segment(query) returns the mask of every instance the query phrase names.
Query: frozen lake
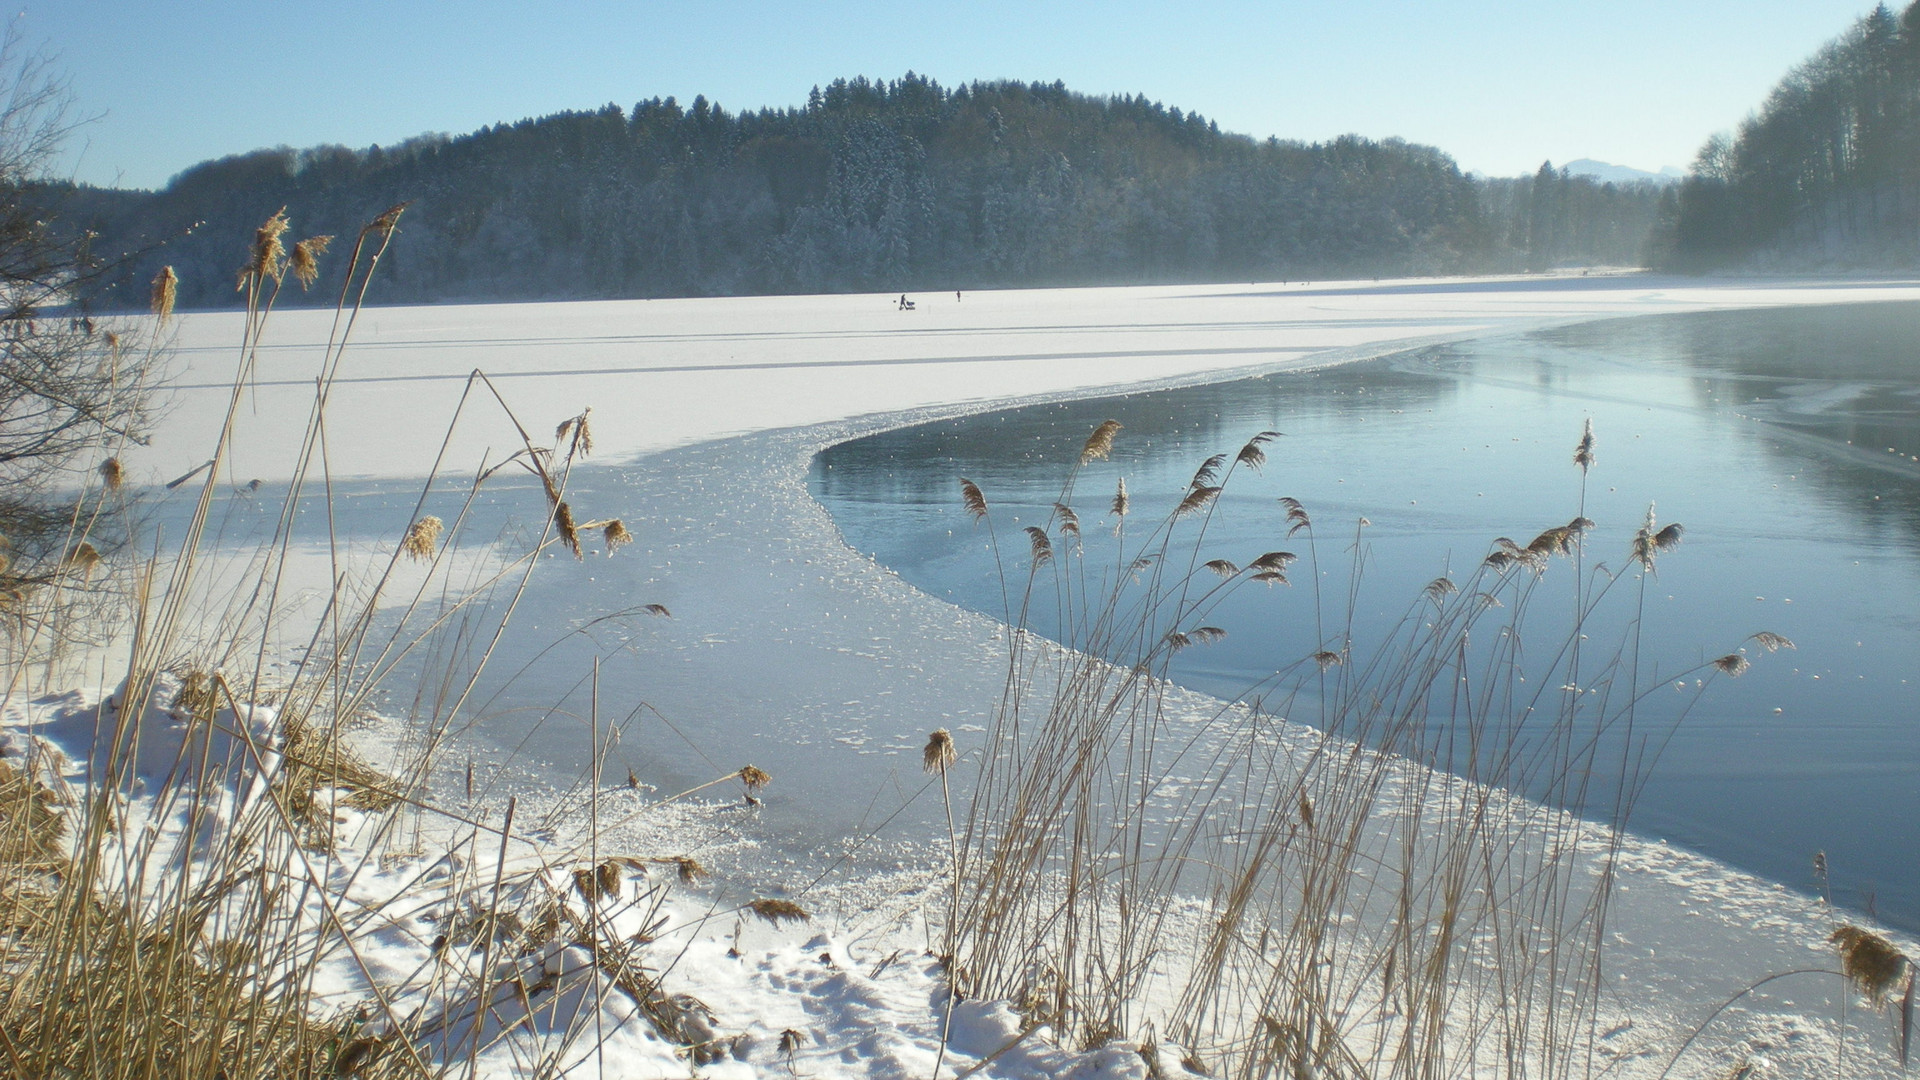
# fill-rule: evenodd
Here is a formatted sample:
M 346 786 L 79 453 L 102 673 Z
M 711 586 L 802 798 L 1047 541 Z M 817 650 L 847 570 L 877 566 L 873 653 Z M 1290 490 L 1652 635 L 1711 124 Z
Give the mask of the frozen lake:
M 580 777 L 593 729 L 622 728 L 606 772 L 676 792 L 752 762 L 776 775 L 750 832 L 773 864 L 818 868 L 851 846 L 882 854 L 935 819 L 916 754 L 930 727 L 977 730 L 1000 688 L 996 621 L 951 605 L 851 548 L 808 488 L 813 454 L 846 439 L 1020 401 L 1068 402 L 1132 389 L 1282 372 L 1435 343 L 1557 327 L 1558 338 L 1502 339 L 1487 360 L 1453 346 L 1353 372 L 1326 371 L 1301 384 L 1336 388 L 1298 415 L 1247 401 L 1169 421 L 1124 411 L 1119 453 L 1162 464 L 1178 482 L 1139 477 L 1142 506 L 1186 482 L 1194 455 L 1168 445 L 1182 439 L 1209 452 L 1264 426 L 1287 431 L 1250 500 L 1290 494 L 1309 500 L 1335 557 L 1334 521 L 1371 515 L 1367 599 L 1396 610 L 1408 595 L 1392 575 L 1470 566 L 1493 534 L 1530 532 L 1571 516 L 1577 480 L 1567 461 L 1581 416 L 1597 417 L 1601 457 L 1590 494 L 1602 544 L 1617 548 L 1650 499 L 1690 529 L 1688 544 L 1665 560 L 1650 623 L 1691 661 L 1725 652 L 1754 629 L 1785 633 L 1802 644 L 1710 694 L 1696 726 L 1770 723 L 1809 742 L 1861 748 L 1827 704 L 1838 691 L 1818 600 L 1837 577 L 1885 571 L 1884 604 L 1914 595 L 1898 543 L 1883 543 L 1878 561 L 1811 572 L 1826 536 L 1780 516 L 1741 603 L 1725 615 L 1680 598 L 1727 561 L 1712 554 L 1740 498 L 1772 465 L 1742 474 L 1662 472 L 1665 440 L 1723 443 L 1763 464 L 1821 437 L 1787 423 L 1870 413 L 1854 384 L 1883 386 L 1878 376 L 1779 381 L 1776 423 L 1738 418 L 1730 374 L 1694 373 L 1677 357 L 1638 367 L 1582 345 L 1577 323 L 1613 316 L 1912 298 L 1907 282 L 1702 282 L 1634 276 L 1076 290 L 968 294 L 902 314 L 889 297 L 845 296 L 376 309 L 363 315 L 333 391 L 328 448 L 333 511 L 315 477 L 301 497 L 293 590 L 317 591 L 335 572 L 363 574 L 391 553 L 447 440 L 423 510 L 454 520 L 481 461 L 498 463 L 516 440 L 490 401 L 458 408 L 467 374 L 480 367 L 536 435 L 591 404 L 599 451 L 570 480 L 574 505 L 590 516 L 622 516 L 639 539 L 614 557 L 543 559 L 478 692 L 461 706 L 482 797 L 570 786 Z M 234 463 L 216 510 L 225 541 L 265 535 L 286 491 L 293 437 L 305 421 L 329 313 L 278 313 L 237 422 Z M 1800 774 L 1829 767 L 1823 787 L 1771 786 L 1881 800 L 1883 822 L 1853 838 L 1828 836 L 1824 813 L 1799 818 L 1776 863 L 1720 846 L 1804 889 L 1809 851 L 1824 847 L 1856 901 L 1875 889 L 1884 912 L 1903 883 L 1846 845 L 1911 844 L 1911 817 L 1887 809 L 1911 794 L 1911 771 L 1881 746 L 1866 759 L 1805 757 Z M 204 460 L 236 358 L 237 315 L 198 313 L 180 321 L 172 411 L 151 445 L 127 456 L 133 479 L 164 482 Z M 456 544 L 470 557 L 433 586 L 459 590 L 488 559 L 518 551 L 545 515 L 538 493 L 509 470 L 488 482 Z M 1720 741 L 1725 756 L 1693 774 L 1672 754 L 1660 775 L 1745 804 L 1758 788 L 1760 743 Z M 1392 464 L 1391 447 L 1413 447 L 1416 466 L 1446 476 L 1484 462 L 1505 480 L 1450 499 L 1427 494 L 1421 472 Z M 892 479 L 867 494 L 952 515 L 954 468 L 934 461 L 910 497 Z M 1507 434 L 1459 437 L 1421 430 L 1451 403 L 1472 398 Z M 413 723 L 447 705 L 433 679 L 391 683 L 383 707 Z M 1788 515 L 1839 490 L 1810 468 L 1785 484 Z M 925 558 L 967 558 L 966 531 L 940 526 Z M 1001 499 L 1025 466 L 1016 456 L 975 476 Z M 1909 664 L 1886 636 L 1855 635 L 1893 673 Z M 1049 463 L 1067 457 L 1085 432 L 1040 437 Z M 282 627 L 295 648 L 311 638 L 311 604 Z M 1197 659 L 1216 663 L 1260 635 L 1238 633 Z M 1639 823 L 1656 836 L 1681 834 L 1649 804 Z M 1086 405 L 1069 429 L 1131 405 Z M 396 596 L 414 589 L 423 570 L 403 561 Z M 445 651 L 415 654 L 415 672 L 449 662 Z M 588 708 L 593 660 L 600 660 L 599 715 Z M 1417 553 L 1397 572 L 1387 555 L 1406 543 Z M 636 614 L 647 603 L 666 604 L 672 620 Z M 1568 397 L 1574 367 L 1587 389 Z M 1560 362 L 1534 357 L 1548 340 Z
M 1201 459 L 1277 429 L 1263 476 L 1242 472 L 1221 495 L 1200 556 L 1246 562 L 1263 551 L 1292 548 L 1303 556 L 1289 589 L 1240 588 L 1206 618 L 1229 636 L 1173 661 L 1180 682 L 1228 698 L 1274 692 L 1272 673 L 1322 649 L 1338 649 L 1357 521 L 1368 518 L 1353 640 L 1356 654 L 1378 641 L 1436 574 L 1465 581 L 1499 535 L 1527 540 L 1582 513 L 1581 475 L 1570 459 L 1586 419 L 1595 425 L 1598 459 L 1584 492 L 1587 564 L 1629 572 L 1628 543 L 1649 507 L 1688 530 L 1648 583 L 1638 654 L 1640 686 L 1660 688 L 1637 709 L 1642 733 L 1673 734 L 1632 817 L 1636 829 L 1811 891 L 1813 852 L 1826 851 L 1838 899 L 1913 930 L 1920 916 L 1920 564 L 1920 304 L 1899 303 L 1664 316 L 1607 321 L 1437 346 L 1337 368 L 1100 399 L 1027 406 L 893 430 L 829 448 L 816 459 L 811 482 L 850 544 L 929 592 L 970 609 L 1003 617 L 1003 586 L 986 534 L 960 506 L 957 477 L 973 478 L 993 504 L 1017 599 L 1026 571 L 1024 525 L 1045 525 L 1082 440 L 1108 417 L 1123 423 L 1111 460 L 1088 466 L 1075 489 L 1087 566 L 1111 568 L 1117 556 L 1106 513 L 1116 479 L 1124 478 L 1135 502 L 1129 529 L 1148 527 L 1180 499 Z M 1615 602 L 1584 628 L 1598 655 L 1621 653 L 1636 607 Z M 1700 663 L 1745 645 L 1755 665 L 1737 680 L 1722 678 L 1695 704 Z M 1574 565 L 1562 558 L 1546 570 L 1538 607 L 1571 591 Z M 1030 620 L 1041 632 L 1060 637 L 1047 568 Z M 1296 497 L 1311 511 L 1316 532 L 1291 536 L 1278 496 Z M 1763 629 L 1792 639 L 1798 649 L 1770 656 L 1743 639 Z M 1313 552 L 1326 601 L 1316 618 Z M 1313 722 L 1312 703 L 1295 702 L 1293 717 Z
M 1913 596 L 1910 467 L 1869 446 L 1899 380 L 1883 369 L 1797 375 L 1728 363 L 1696 369 L 1674 326 L 1732 333 L 1741 322 L 1588 322 L 1620 316 L 1915 299 L 1911 281 L 1713 281 L 1596 277 L 968 293 L 901 313 L 890 295 L 373 309 L 364 313 L 332 391 L 325 454 L 294 498 L 269 694 L 309 643 L 332 648 L 327 585 L 364 597 L 417 512 L 446 518 L 453 557 L 436 566 L 399 560 L 373 635 L 384 643 L 407 596 L 425 603 L 392 640 L 417 643 L 354 724 L 375 756 L 437 724 L 458 730 L 431 801 L 493 820 L 518 796 L 516 828 L 538 836 L 601 746 L 605 805 L 623 805 L 626 778 L 668 795 L 757 764 L 774 778 L 751 807 L 734 780 L 702 791 L 720 809 L 633 831 L 608 821 L 602 850 L 702 857 L 733 901 L 773 889 L 825 911 L 873 912 L 902 901 L 898 888 L 939 863 L 940 800 L 919 765 L 928 729 L 949 727 L 964 754 L 980 750 L 1008 655 L 999 621 L 869 556 L 814 497 L 877 499 L 873 520 L 924 514 L 922 559 L 971 559 L 972 525 L 956 520 L 952 462 L 870 462 L 872 483 L 810 481 L 816 454 L 866 436 L 1025 405 L 1039 467 L 984 420 L 979 479 L 1011 518 L 1023 485 L 1071 456 L 1089 422 L 1115 415 L 1127 424 L 1100 484 L 1126 469 L 1142 510 L 1184 486 L 1195 458 L 1277 426 L 1267 473 L 1232 491 L 1220 525 L 1270 512 L 1282 493 L 1310 502 L 1328 571 L 1340 570 L 1353 520 L 1365 513 L 1369 564 L 1355 625 L 1407 606 L 1406 584 L 1477 563 L 1489 538 L 1564 522 L 1579 492 L 1569 458 L 1581 418 L 1594 416 L 1600 441 L 1587 512 L 1599 521 L 1586 562 L 1622 566 L 1621 545 L 1651 498 L 1690 531 L 1649 592 L 1647 627 L 1661 669 L 1719 655 L 1762 628 L 1801 643 L 1712 690 L 1681 731 L 1726 735 L 1690 775 L 1677 748 L 1658 775 L 1758 808 L 1810 791 L 1880 808 L 1857 841 L 1881 847 L 1911 843 L 1911 755 L 1877 740 L 1899 716 L 1850 718 L 1842 673 L 1905 678 L 1912 630 L 1869 623 Z M 1781 841 L 1779 884 L 1659 841 L 1681 835 L 1650 810 L 1623 842 L 1607 938 L 1606 1043 L 1628 1076 L 1645 1076 L 1718 1005 L 1765 973 L 1832 966 L 1825 934 L 1845 914 L 1808 899 L 1807 851 L 1827 848 L 1846 898 L 1891 913 L 1898 878 L 1831 836 L 1827 806 L 1809 806 L 1805 833 Z M 215 484 L 212 546 L 180 666 L 216 666 L 244 682 L 252 661 L 218 650 L 251 592 L 244 558 L 281 517 L 331 314 L 278 313 L 237 416 L 232 466 Z M 171 413 L 125 463 L 163 548 L 196 485 L 158 489 L 205 460 L 231 391 L 239 316 L 190 314 L 178 322 Z M 481 368 L 536 441 L 590 405 L 598 450 L 566 483 L 577 514 L 624 519 L 637 540 L 617 553 L 540 554 L 516 598 L 522 558 L 549 515 L 540 489 L 510 467 L 473 486 L 520 444 L 491 394 L 461 394 Z M 1830 978 L 1797 977 L 1742 998 L 1695 1046 L 1705 1075 L 1762 1052 L 1795 1075 L 1829 1059 L 1843 994 Z M 1244 389 L 1192 415 L 1155 419 L 1154 391 L 1253 377 L 1305 388 L 1277 404 Z M 1219 648 L 1184 654 L 1196 686 L 1248 644 L 1296 645 L 1239 627 Z M 506 587 L 421 639 L 431 614 L 506 567 Z M 1561 559 L 1537 593 L 1546 612 L 1573 580 Z M 1831 655 L 1853 640 L 1883 653 L 1879 671 Z M 1175 688 L 1171 714 L 1210 715 L 1213 699 Z M 1629 361 L 1615 335 L 1644 331 L 1662 345 Z M 1082 496 L 1091 541 L 1107 493 L 1089 480 Z M 1468 496 L 1444 487 L 1469 466 L 1493 476 Z M 1887 1025 L 1854 1009 L 1848 1026 L 1884 1045 Z M 1725 525 L 1761 521 L 1772 547 L 1756 549 Z M 1294 585 L 1258 599 L 1297 606 L 1309 591 L 1297 565 Z M 1736 602 L 1704 601 L 1724 578 L 1740 581 Z M 490 647 L 492 660 L 469 696 L 461 680 Z M 1683 469 L 1715 446 L 1739 462 Z M 1789 734 L 1809 751 L 1780 778 Z M 490 627 L 511 601 L 514 615 L 496 644 Z M 1867 546 L 1859 569 L 1834 546 Z M 1781 333 L 1757 322 L 1756 347 Z

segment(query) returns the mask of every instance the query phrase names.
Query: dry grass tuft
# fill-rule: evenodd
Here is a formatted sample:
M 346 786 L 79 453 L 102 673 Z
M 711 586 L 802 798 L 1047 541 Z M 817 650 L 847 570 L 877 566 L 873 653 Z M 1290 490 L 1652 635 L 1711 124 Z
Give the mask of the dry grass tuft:
M 1909 959 L 1884 937 L 1850 923 L 1834 930 L 1829 937 L 1841 956 L 1843 974 L 1877 1006 L 1883 1003 L 1906 969 Z
M 438 542 L 444 528 L 444 523 L 438 516 L 427 515 L 414 522 L 409 528 L 403 539 L 401 546 L 403 553 L 416 560 L 430 560 L 437 554 Z
M 192 669 L 182 676 L 180 686 L 168 707 L 174 715 L 181 718 L 198 717 L 209 721 L 218 702 L 211 676 L 202 670 Z
M 57 871 L 65 862 L 68 819 L 54 793 L 8 761 L 0 760 L 0 867 L 5 867 L 8 888 L 0 889 L 0 925 L 12 925 L 18 912 L 14 910 L 22 882 L 18 880 L 19 872 L 35 875 Z
M 349 1075 L 332 1068 L 345 1029 L 310 1020 L 298 996 L 279 987 L 263 987 L 252 965 L 252 949 L 204 933 L 205 913 L 237 880 L 197 892 L 194 906 L 177 917 L 145 918 L 121 898 L 107 899 L 86 888 L 83 861 L 91 852 L 72 852 L 64 838 L 67 816 L 53 793 L 7 763 L 0 762 L 0 927 L 5 929 L 8 962 L 0 972 L 0 1043 L 5 1046 L 8 1076 L 106 1077 L 135 1074 L 151 1077 Z
M 610 859 L 593 866 L 575 868 L 571 874 L 575 890 L 589 905 L 594 904 L 603 899 L 619 899 L 623 876 L 623 867 L 636 865 L 632 860 Z M 529 935 L 535 940 L 550 936 L 557 929 L 559 912 L 555 911 L 549 916 L 543 916 L 538 932 Z M 509 913 L 508 917 L 517 923 L 519 919 Z M 513 936 L 529 937 L 524 933 Z
M 747 905 L 747 909 L 758 917 L 772 925 L 777 926 L 786 921 L 803 922 L 810 920 L 810 914 L 793 901 L 781 899 L 758 899 Z
M 306 845 L 321 849 L 331 849 L 337 823 L 334 806 L 369 812 L 385 811 L 395 805 L 399 781 L 371 765 L 344 745 L 336 731 L 304 721 L 290 714 L 280 721 L 284 765 L 272 784 Z

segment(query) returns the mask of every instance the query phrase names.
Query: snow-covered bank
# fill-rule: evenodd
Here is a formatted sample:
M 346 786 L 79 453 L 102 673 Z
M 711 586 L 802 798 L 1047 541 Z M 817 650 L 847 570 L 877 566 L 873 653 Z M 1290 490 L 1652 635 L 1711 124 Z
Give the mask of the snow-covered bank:
M 335 401 L 332 466 L 343 475 L 407 476 L 432 456 L 440 413 L 470 366 L 517 373 L 501 385 L 531 426 L 593 406 L 602 457 L 641 453 L 630 465 L 579 472 L 574 491 L 626 516 L 642 539 L 614 560 L 543 566 L 519 616 L 550 639 L 603 612 L 657 599 L 677 615 L 633 640 L 627 674 L 609 671 L 603 694 L 645 701 L 673 722 L 678 743 L 642 724 L 643 746 L 698 779 L 701 757 L 754 761 L 776 774 L 753 832 L 816 847 L 874 830 L 921 787 L 916 748 L 929 727 L 976 728 L 1001 684 L 994 625 L 923 596 L 844 546 L 805 488 L 806 460 L 820 445 L 858 432 L 996 400 L 1325 360 L 1319 349 L 1375 350 L 1414 338 L 1524 326 L 1538 321 L 1796 299 L 1788 288 L 1650 289 L 1647 281 L 1564 281 L 1216 290 L 1126 290 L 963 296 L 948 324 L 900 322 L 936 312 L 935 297 L 908 314 L 875 297 L 706 302 L 637 329 L 670 303 L 370 312 Z M 759 1050 L 710 1066 L 710 1074 L 928 1076 L 938 1029 L 934 974 L 922 957 L 910 901 L 876 902 L 888 889 L 832 876 L 808 890 L 816 861 L 782 884 L 827 921 L 828 935 L 753 927 L 741 959 L 725 956 L 733 920 L 707 930 L 667 987 L 702 999 L 723 1021 L 717 1033 L 756 1032 Z M 1827 917 L 1803 898 L 1659 845 L 1633 843 L 1615 912 L 1607 1015 L 1622 1018 L 1608 1040 L 1622 1075 L 1656 1076 L 1666 1048 L 1746 983 L 1769 972 L 1825 964 Z M 1770 1057 L 1786 1076 L 1817 1072 L 1831 1057 L 1837 986 L 1787 983 L 1791 991 L 1722 1017 L 1702 1042 L 1717 1063 Z M 305 414 L 300 355 L 264 359 L 256 433 L 235 465 L 236 477 L 276 475 L 264 441 Z M 150 456 L 132 460 L 159 478 L 192 465 L 194 409 L 204 391 L 190 390 Z M 963 1068 L 1017 1032 L 1012 1016 L 983 1009 L 947 1061 Z M 996 1061 L 993 1076 L 1057 1076 L 1072 1064 L 1039 1041 Z M 424 925 L 393 936 L 390 971 L 420 963 Z M 466 433 L 452 460 L 464 472 L 484 444 L 504 444 L 497 429 Z M 1820 301 L 1909 296 L 1899 286 L 1815 290 Z M 1138 1054 L 1096 1052 L 1079 1064 L 1144 1075 Z M 666 1067 L 639 1045 L 608 1064 L 634 1070 Z M 839 934 L 833 911 L 853 926 L 877 920 L 895 937 Z M 1849 1054 L 1849 1075 L 1871 1075 L 1887 1055 Z M 541 751 L 557 774 L 578 763 L 551 741 Z M 220 330 L 215 317 L 189 321 L 182 342 Z M 276 323 L 271 339 L 303 332 L 303 313 Z M 217 375 L 218 349 L 186 356 Z M 766 857 L 759 872 L 778 880 L 783 861 Z M 800 1032 L 790 1055 L 779 1048 L 785 1030 Z M 500 784 L 531 780 L 521 762 Z M 551 973 L 559 986 L 571 970 L 562 956 Z

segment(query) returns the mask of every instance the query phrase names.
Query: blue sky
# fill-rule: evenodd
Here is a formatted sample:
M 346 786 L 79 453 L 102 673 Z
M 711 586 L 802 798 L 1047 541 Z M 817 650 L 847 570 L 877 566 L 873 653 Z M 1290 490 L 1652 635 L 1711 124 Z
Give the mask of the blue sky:
M 1130 2 L 768 3 L 731 0 L 669 4 L 583 0 L 443 2 L 28 0 L 15 27 L 27 43 L 52 53 L 69 79 L 77 115 L 99 116 L 76 133 L 62 171 L 91 184 L 152 187 L 197 161 L 265 146 L 390 143 L 427 131 L 461 133 L 489 123 L 663 95 L 706 95 L 731 109 L 802 104 L 811 86 L 842 76 L 895 77 L 910 69 L 949 84 L 977 79 L 1061 80 L 1083 93 L 1139 93 L 1208 116 L 1230 131 L 1315 141 L 1350 132 L 1438 145 L 1468 169 L 1501 176 L 1532 171 L 1542 161 L 1591 157 L 1648 169 L 1687 164 L 1707 135 L 1736 126 L 1784 72 L 1872 7 L 1860 0 L 1546 0 L 1470 3 L 1362 0 L 1177 5 Z

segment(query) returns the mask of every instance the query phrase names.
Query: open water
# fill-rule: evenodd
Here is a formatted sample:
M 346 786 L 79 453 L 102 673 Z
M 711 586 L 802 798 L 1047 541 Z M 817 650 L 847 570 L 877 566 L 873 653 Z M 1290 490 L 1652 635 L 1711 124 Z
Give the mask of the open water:
M 1417 605 L 1421 588 L 1438 575 L 1468 582 L 1497 536 L 1528 540 L 1581 514 L 1594 520 L 1578 559 L 1555 559 L 1535 588 L 1546 624 L 1583 576 L 1591 588 L 1620 577 L 1586 631 L 1588 655 L 1622 660 L 1614 680 L 1644 692 L 1643 725 L 1660 757 L 1631 817 L 1632 828 L 1811 892 L 1823 888 L 1812 871 L 1814 852 L 1826 853 L 1836 899 L 1920 930 L 1920 303 L 1635 317 L 1426 348 L 1362 364 L 1111 398 L 1024 407 L 899 429 L 834 446 L 817 456 L 810 485 L 849 543 L 932 595 L 997 618 L 1015 618 L 1027 572 L 1026 525 L 1048 527 L 1085 437 L 1106 418 L 1123 424 L 1111 457 L 1081 470 L 1067 499 L 1082 519 L 1082 551 L 1041 572 L 1061 574 L 1075 557 L 1096 568 L 1116 565 L 1108 502 L 1123 477 L 1133 500 L 1127 530 L 1140 536 L 1180 500 L 1202 460 L 1272 429 L 1264 470 L 1236 472 L 1207 522 L 1201 557 L 1245 561 L 1276 548 L 1301 554 L 1285 588 L 1241 587 L 1207 615 L 1228 637 L 1177 657 L 1174 679 L 1228 699 L 1266 691 L 1315 650 L 1346 648 L 1361 656 Z M 1685 538 L 1642 583 L 1628 546 L 1651 508 L 1659 523 L 1682 522 Z M 989 523 L 975 523 L 958 498 L 961 476 L 979 483 L 993 509 Z M 1045 577 L 1027 618 L 1040 631 L 1060 635 Z M 1587 420 L 1594 424 L 1596 462 L 1584 480 L 1572 454 Z M 1701 665 L 1739 650 L 1754 666 L 1734 680 Z M 1299 499 L 1314 527 L 1291 535 L 1280 496 Z M 1748 638 L 1760 630 L 1786 636 L 1796 648 L 1770 654 Z M 1536 653 L 1559 647 L 1543 629 Z

